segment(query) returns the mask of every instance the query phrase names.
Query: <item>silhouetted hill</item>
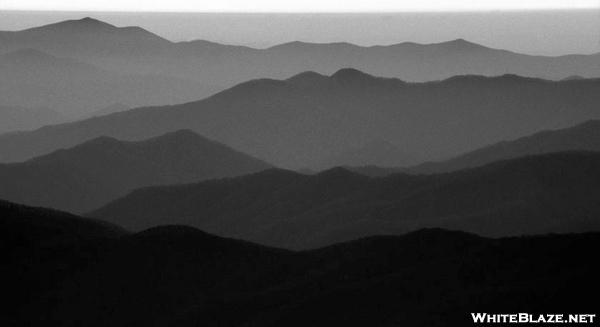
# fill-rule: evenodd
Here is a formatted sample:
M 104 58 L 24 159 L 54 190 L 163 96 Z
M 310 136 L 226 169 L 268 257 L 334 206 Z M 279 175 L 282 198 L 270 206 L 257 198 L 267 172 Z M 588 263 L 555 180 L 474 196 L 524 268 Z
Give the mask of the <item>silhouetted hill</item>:
M 495 310 L 544 312 L 548 307 L 563 308 L 592 307 L 584 294 L 594 294 L 587 291 L 572 290 L 576 287 L 598 289 L 598 283 L 593 280 L 592 272 L 599 270 L 596 263 L 579 265 L 567 257 L 573 246 L 584 253 L 592 253 L 584 248 L 593 244 L 591 235 L 569 236 L 558 236 L 499 240 L 493 241 L 446 231 L 427 230 L 399 237 L 371 238 L 315 251 L 311 253 L 322 260 L 323 265 L 332 268 L 314 271 L 314 286 L 313 296 L 302 297 L 300 292 L 294 293 L 298 300 L 274 308 L 267 314 L 251 316 L 253 325 L 272 326 L 329 326 L 341 324 L 347 326 L 387 326 L 392 325 L 429 326 L 462 326 L 471 324 L 470 312 L 489 312 Z M 200 312 L 187 321 L 196 323 L 203 321 L 205 312 Z M 568 270 L 563 276 L 560 272 L 561 266 Z M 580 258 L 586 258 L 578 253 L 572 253 Z M 574 303 L 565 298 L 571 295 Z M 559 286 L 552 282 L 567 283 Z M 549 260 L 541 265 L 540 260 Z
M 72 148 L 60 150 L 22 163 L 0 165 L 0 198 L 31 205 L 50 207 L 73 212 L 81 212 L 93 209 L 130 191 L 141 186 L 193 182 L 209 179 L 247 174 L 269 168 L 268 164 L 186 130 L 181 130 L 143 141 L 135 142 L 120 141 L 109 137 L 100 137 Z
M 2 237 L 1 238 L 3 245 L 2 250 L 5 251 L 10 247 L 16 244 L 25 247 L 34 245 L 38 246 L 43 245 L 53 245 L 68 242 L 73 242 L 106 237 L 114 237 L 126 233 L 120 228 L 105 222 L 91 219 L 83 218 L 70 214 L 50 209 L 31 207 L 0 200 L 0 220 Z
M 1 32 L 0 38 L 4 52 L 25 48 L 34 48 L 46 52 L 76 57 L 84 55 L 101 57 L 113 55 L 121 56 L 126 55 L 144 55 L 149 51 L 158 51 L 169 45 L 171 42 L 141 28 L 133 26 L 129 27 L 119 27 L 88 17 L 77 20 L 69 20 L 14 32 Z
M 509 159 L 523 156 L 555 152 L 568 151 L 600 151 L 600 120 L 592 120 L 572 127 L 556 130 L 547 130 L 528 136 L 511 141 L 505 141 L 467 153 L 446 161 L 426 163 L 404 170 L 413 173 L 434 173 L 445 172 L 480 166 L 496 161 Z
M 60 123 L 66 120 L 64 116 L 49 108 L 30 108 L 14 106 L 0 106 L 0 135 L 8 132 L 30 130 L 38 128 L 42 126 Z
M 379 139 L 388 140 L 403 152 L 410 153 L 416 162 L 446 158 L 497 142 L 532 134 L 543 129 L 567 127 L 591 119 L 600 118 L 597 105 L 600 101 L 600 80 L 589 79 L 578 81 L 555 82 L 509 75 L 491 78 L 479 76 L 460 76 L 443 81 L 411 84 L 396 79 L 380 78 L 351 70 L 346 70 L 329 77 L 320 77 L 310 73 L 287 80 L 262 79 L 246 82 L 203 100 L 173 106 L 141 108 L 67 124 L 47 127 L 34 132 L 0 136 L 0 162 L 20 161 L 61 148 L 69 147 L 100 136 L 109 136 L 126 140 L 139 140 L 180 129 L 189 129 L 284 168 L 315 167 L 333 154 Z
M 74 215 L 49 209 L 29 207 L 0 200 L 0 255 L 2 259 L 2 278 L 0 282 L 0 286 L 6 299 L 11 299 L 0 307 L 0 324 L 7 326 L 19 325 L 13 320 L 25 304 L 52 288 L 70 275 L 72 271 L 78 271 L 87 265 L 102 251 L 92 243 L 102 240 L 114 239 L 127 234 L 123 229 L 105 222 L 78 217 Z
M 165 186 L 140 189 L 93 212 L 90 216 L 108 220 L 133 230 L 174 223 L 194 226 L 215 234 L 243 239 L 274 246 L 299 249 L 316 247 L 370 235 L 387 234 L 398 234 L 425 227 L 440 227 L 466 231 L 488 236 L 499 236 L 561 232 L 580 232 L 600 229 L 598 195 L 600 191 L 600 153 L 558 153 L 516 159 L 494 163 L 483 167 L 446 174 L 417 176 L 396 174 L 381 178 L 371 178 L 339 167 L 314 175 L 305 175 L 283 170 L 270 170 L 248 176 L 179 186 Z
M 44 326 L 182 326 L 333 326 L 387 326 L 400 323 L 412 326 L 455 326 L 471 324 L 470 312 L 524 312 L 539 313 L 564 311 L 573 312 L 593 312 L 595 303 L 588 301 L 600 288 L 596 278 L 600 268 L 592 258 L 600 242 L 598 233 L 496 239 L 488 239 L 464 233 L 434 229 L 422 230 L 405 235 L 372 237 L 305 252 L 291 252 L 218 237 L 185 226 L 165 226 L 130 235 L 62 248 L 41 247 L 28 255 L 35 259 L 46 253 L 55 253 L 44 261 L 32 261 L 27 268 L 29 273 L 53 274 L 63 278 L 44 280 L 44 288 L 29 287 L 34 279 L 22 278 L 11 280 L 11 287 L 3 290 L 13 300 L 2 320 L 13 325 Z M 6 271 L 14 274 L 24 267 L 19 261 L 6 266 Z M 12 256 L 23 255 L 16 247 Z
M 77 118 L 82 115 L 117 102 L 127 103 L 132 106 L 179 103 L 197 99 L 212 94 L 216 89 L 205 83 L 187 81 L 180 78 L 109 71 L 81 61 L 68 58 L 58 57 L 33 49 L 20 49 L 0 56 L 0 103 L 4 105 L 34 107 L 44 107 L 48 106 Z

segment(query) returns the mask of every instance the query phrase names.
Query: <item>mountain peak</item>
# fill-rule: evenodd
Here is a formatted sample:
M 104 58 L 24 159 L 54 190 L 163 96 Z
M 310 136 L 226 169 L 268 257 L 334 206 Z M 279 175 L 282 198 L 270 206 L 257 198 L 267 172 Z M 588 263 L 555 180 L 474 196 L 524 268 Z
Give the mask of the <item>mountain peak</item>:
M 332 78 L 337 80 L 346 81 L 352 81 L 369 79 L 373 78 L 373 76 L 354 68 L 342 68 L 330 76 Z
M 267 48 L 268 50 L 285 49 L 297 49 L 297 48 L 306 46 L 312 44 L 307 42 L 299 41 L 289 41 L 291 42 L 287 42 L 271 46 L 272 47 Z
M 291 83 L 303 85 L 312 85 L 317 82 L 321 81 L 327 78 L 327 77 L 316 72 L 312 71 L 306 71 L 293 76 L 287 79 L 286 81 Z
M 470 42 L 463 38 L 459 38 L 452 40 L 447 42 L 447 43 L 452 44 L 463 44 L 461 45 L 474 44 Z
M 66 33 L 74 35 L 84 35 L 98 33 L 109 35 L 127 35 L 131 37 L 134 36 L 154 40 L 158 42 L 171 42 L 138 26 L 118 27 L 91 17 L 85 17 L 80 19 L 67 20 L 47 25 L 37 27 L 25 30 L 22 32 L 31 33 L 36 33 L 40 32 L 45 33 Z
M 471 42 L 463 38 L 459 38 L 452 40 L 444 42 L 438 43 L 438 45 L 440 45 L 450 49 L 457 50 L 466 49 L 470 50 L 480 48 L 485 48 L 485 47 L 479 44 Z
M 29 29 L 29 31 L 40 30 L 100 30 L 117 29 L 114 25 L 89 17 L 85 17 L 80 19 L 67 20 L 51 24 L 41 26 Z
M 98 28 L 104 27 L 105 28 L 116 28 L 115 26 L 110 24 L 88 16 L 81 19 L 75 20 L 70 20 L 63 22 L 65 25 L 80 26 L 84 26 Z
M 85 23 L 92 24 L 96 24 L 100 23 L 101 24 L 105 24 L 105 23 L 99 20 L 92 18 L 88 16 L 79 20 L 80 22 Z

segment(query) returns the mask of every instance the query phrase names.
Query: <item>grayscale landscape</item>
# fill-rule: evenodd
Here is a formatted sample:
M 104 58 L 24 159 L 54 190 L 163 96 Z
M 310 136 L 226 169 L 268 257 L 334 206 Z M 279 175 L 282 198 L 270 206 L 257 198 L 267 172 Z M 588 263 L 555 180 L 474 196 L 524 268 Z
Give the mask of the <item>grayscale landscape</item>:
M 377 14 L 330 15 L 134 13 L 46 13 L 1 12 L 0 33 L 0 246 L 4 277 L 0 285 L 9 302 L 0 311 L 1 326 L 469 326 L 472 312 L 595 313 L 600 265 L 594 260 L 600 241 L 600 50 L 567 52 L 572 40 L 556 41 L 552 51 L 525 52 L 498 46 L 523 37 L 552 39 L 551 32 L 540 36 L 531 31 L 501 34 L 500 24 L 522 24 L 522 15 L 532 15 L 531 27 L 563 16 L 566 31 L 579 20 L 587 28 L 591 12 L 474 12 L 463 15 L 438 13 L 440 20 L 458 23 L 453 31 L 418 30 L 407 21 L 434 22 L 430 13 L 390 14 L 377 21 Z M 219 42 L 241 26 L 254 26 L 259 33 L 246 43 Z M 362 23 L 379 29 L 389 42 L 378 43 L 371 31 L 352 30 L 333 32 Z M 498 35 L 472 29 L 475 16 L 497 27 Z M 321 21 L 326 43 L 307 25 Z M 165 37 L 169 34 L 216 36 L 211 39 Z M 209 31 L 186 28 L 194 19 Z M 465 30 L 486 41 L 479 43 L 465 38 Z M 402 27 L 399 41 L 389 30 Z M 240 23 L 219 28 L 216 22 Z M 413 28 L 414 39 L 405 36 Z

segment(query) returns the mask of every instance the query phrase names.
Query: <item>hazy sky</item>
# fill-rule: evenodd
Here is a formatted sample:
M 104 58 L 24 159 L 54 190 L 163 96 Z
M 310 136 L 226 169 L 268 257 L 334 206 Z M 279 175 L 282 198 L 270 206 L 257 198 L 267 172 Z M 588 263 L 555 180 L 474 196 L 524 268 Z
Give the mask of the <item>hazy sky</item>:
M 227 0 L 213 1 L 191 0 L 171 0 L 167 1 L 151 0 L 144 1 L 134 0 L 89 0 L 85 1 L 75 0 L 1 0 L 0 9 L 37 10 L 71 10 L 86 11 L 90 10 L 105 11 L 163 11 L 179 12 L 183 11 L 206 12 L 305 12 L 341 12 L 390 11 L 397 12 L 422 11 L 511 10 L 548 9 L 567 9 L 598 8 L 599 0 L 417 0 L 317 0 L 289 0 L 285 1 L 277 0 Z
M 142 12 L 135 13 L 111 12 L 33 12 L 0 10 L 0 30 L 18 30 L 68 19 L 77 19 L 89 16 L 120 26 L 137 25 L 174 41 L 200 39 L 232 44 L 239 44 L 261 47 L 297 40 L 315 42 L 345 41 L 362 45 L 389 44 L 407 41 L 429 43 L 461 38 L 493 47 L 533 54 L 557 55 L 575 53 L 589 53 L 600 52 L 600 9 L 560 10 L 532 10 L 520 11 L 512 10 L 490 11 L 480 10 L 460 12 L 457 6 L 450 11 L 415 12 L 377 13 L 350 13 L 342 14 L 320 13 L 275 13 L 164 13 Z M 0 7 L 5 8 L 16 1 L 0 0 Z M 503 1 L 507 3 L 539 3 L 535 1 Z M 425 6 L 433 1 L 423 1 Z M 36 2 L 19 0 L 20 3 Z M 566 2 L 546 1 L 557 4 Z M 468 3 L 471 1 L 460 1 L 455 3 Z M 595 1 L 586 1 L 591 5 Z M 488 4 L 493 2 L 479 1 Z M 126 4 L 131 2 L 121 1 Z

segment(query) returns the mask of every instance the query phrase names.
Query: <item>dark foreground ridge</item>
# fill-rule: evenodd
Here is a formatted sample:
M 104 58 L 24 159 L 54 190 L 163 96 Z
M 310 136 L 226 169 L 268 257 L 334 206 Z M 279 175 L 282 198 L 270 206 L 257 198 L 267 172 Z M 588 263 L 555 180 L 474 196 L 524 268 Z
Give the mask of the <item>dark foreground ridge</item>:
M 426 229 L 400 236 L 383 236 L 371 237 L 304 252 L 291 252 L 211 235 L 190 227 L 178 226 L 158 227 L 135 234 L 127 233 L 105 224 L 54 211 L 20 206 L 4 202 L 0 204 L 4 266 L 9 278 L 2 279 L 4 296 L 11 300 L 2 313 L 3 325 L 54 326 L 348 326 L 464 326 L 470 324 L 470 312 L 594 312 L 596 303 L 590 300 L 600 289 L 597 276 L 600 271 L 595 257 L 600 241 L 600 233 L 575 234 L 495 239 L 439 229 Z M 65 239 L 65 242 L 44 242 L 49 239 Z M 92 230 L 83 237 L 83 225 Z M 4 238 L 18 231 L 19 238 Z

